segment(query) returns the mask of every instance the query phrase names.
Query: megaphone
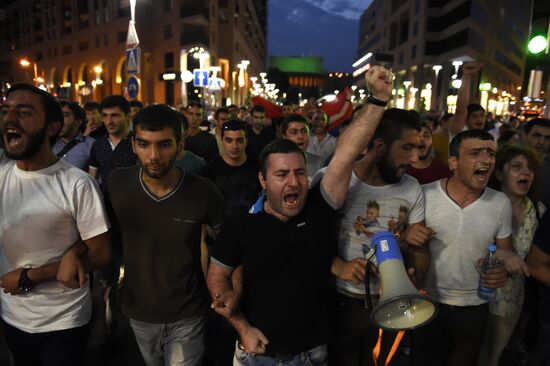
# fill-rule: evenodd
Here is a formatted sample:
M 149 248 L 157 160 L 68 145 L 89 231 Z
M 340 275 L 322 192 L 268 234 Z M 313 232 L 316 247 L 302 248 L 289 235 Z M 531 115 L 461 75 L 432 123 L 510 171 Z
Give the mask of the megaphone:
M 438 308 L 435 300 L 427 296 L 421 295 L 410 281 L 405 269 L 397 238 L 390 232 L 384 231 L 376 234 L 371 238 L 371 242 L 376 251 L 376 259 L 379 271 L 381 292 L 379 302 L 371 313 L 371 323 L 379 328 L 393 331 L 414 329 L 426 324 L 436 316 Z

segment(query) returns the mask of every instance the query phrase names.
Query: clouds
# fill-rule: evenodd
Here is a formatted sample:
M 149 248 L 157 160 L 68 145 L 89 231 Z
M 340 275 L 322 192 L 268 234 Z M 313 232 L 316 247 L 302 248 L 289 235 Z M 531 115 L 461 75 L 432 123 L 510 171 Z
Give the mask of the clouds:
M 361 15 L 365 9 L 369 6 L 372 0 L 304 0 L 312 5 L 321 9 L 329 13 L 334 15 L 338 15 L 348 19 L 358 20 Z
M 343 3 L 361 3 L 365 0 L 333 0 L 329 1 L 315 0 L 269 0 L 268 41 L 268 55 L 279 56 L 304 55 L 311 56 L 322 55 L 325 61 L 324 66 L 330 71 L 351 71 L 351 65 L 356 57 L 358 30 L 358 20 L 347 18 L 341 15 L 336 15 L 335 11 L 343 12 Z M 330 11 L 326 10 L 319 5 L 327 6 L 331 2 L 339 4 L 340 8 Z M 365 8 L 360 11 L 352 10 L 349 6 L 346 12 L 361 14 Z M 353 5 L 357 8 L 360 5 Z
M 298 23 L 306 19 L 307 14 L 302 10 L 297 8 L 298 9 L 294 9 L 287 17 L 287 21 L 288 20 L 292 22 Z

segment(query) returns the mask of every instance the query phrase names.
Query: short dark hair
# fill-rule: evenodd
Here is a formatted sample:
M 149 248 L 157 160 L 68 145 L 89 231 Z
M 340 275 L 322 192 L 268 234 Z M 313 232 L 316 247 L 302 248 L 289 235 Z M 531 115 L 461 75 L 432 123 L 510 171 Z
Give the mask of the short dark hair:
M 32 85 L 24 83 L 17 83 L 12 85 L 6 93 L 6 98 L 12 93 L 21 90 L 25 91 L 29 91 L 40 96 L 41 98 L 45 114 L 45 121 L 46 125 L 57 121 L 62 124 L 64 119 L 63 113 L 59 104 L 55 98 L 51 94 Z
M 455 136 L 451 141 L 449 147 L 449 155 L 458 158 L 459 154 L 460 147 L 463 141 L 469 139 L 477 139 L 485 141 L 494 141 L 494 137 L 488 132 L 484 130 L 474 129 L 472 130 L 468 130 L 462 131 Z
M 244 131 L 244 135 L 246 139 L 248 138 L 247 131 L 247 123 L 243 121 L 235 119 L 234 119 L 227 121 L 222 124 L 221 133 L 221 137 L 223 138 L 225 130 L 226 131 Z
M 137 113 L 133 121 L 133 127 L 135 132 L 138 126 L 147 131 L 160 131 L 167 127 L 173 129 L 176 142 L 177 143 L 181 142 L 183 124 L 182 123 L 181 114 L 166 105 L 160 104 L 154 104 L 144 108 Z
M 200 102 L 196 101 L 190 101 L 187 106 L 186 109 L 188 109 L 192 107 L 197 107 L 201 109 L 204 109 L 204 107 Z
M 497 143 L 499 148 L 502 147 L 507 144 L 512 140 L 515 135 L 518 135 L 518 131 L 516 131 L 516 130 L 511 128 L 504 131 L 502 131 L 498 138 Z
M 259 113 L 264 113 L 266 112 L 264 107 L 260 105 L 256 105 L 252 107 L 251 111 L 251 115 L 256 112 Z
M 306 159 L 306 155 L 302 149 L 292 141 L 283 139 L 276 139 L 267 145 L 261 152 L 259 156 L 259 165 L 260 171 L 265 180 L 266 176 L 267 170 L 267 163 L 268 159 L 271 154 L 279 153 L 288 154 L 292 153 L 296 153 L 300 154 L 303 158 L 305 163 Z
M 417 116 L 409 111 L 403 109 L 393 108 L 385 110 L 373 136 L 369 142 L 368 147 L 370 150 L 374 145 L 374 141 L 377 139 L 382 139 L 389 149 L 396 140 L 401 138 L 404 129 L 419 131 L 421 130 L 420 122 Z
M 135 100 L 133 100 L 129 102 L 130 107 L 137 107 L 141 109 L 143 108 L 143 103 L 141 101 Z
M 485 112 L 485 110 L 481 105 L 476 103 L 472 103 L 472 104 L 467 105 L 467 119 L 469 118 L 471 114 L 477 112 L 477 111 L 481 111 Z
M 542 118 L 534 118 L 529 121 L 525 124 L 524 129 L 525 134 L 529 134 L 533 127 L 537 126 L 545 128 L 550 128 L 550 119 Z
M 293 113 L 289 115 L 285 118 L 281 124 L 281 131 L 283 135 L 285 135 L 288 128 L 288 125 L 292 122 L 304 123 L 305 125 L 309 127 L 309 125 L 307 119 L 301 115 Z
M 100 110 L 100 104 L 97 102 L 95 101 L 85 102 L 83 109 L 86 111 L 89 111 Z
M 59 104 L 61 108 L 66 107 L 68 107 L 72 113 L 75 119 L 84 122 L 86 121 L 86 115 L 84 109 L 76 102 L 60 101 Z
M 103 99 L 101 103 L 100 104 L 100 110 L 102 111 L 107 108 L 110 108 L 119 107 L 122 112 L 126 115 L 130 112 L 130 104 L 126 98 L 125 98 L 121 95 L 110 95 Z
M 229 114 L 229 110 L 228 109 L 224 107 L 221 107 L 217 109 L 216 110 L 214 113 L 214 118 L 216 119 L 218 118 L 220 113 L 224 113 Z

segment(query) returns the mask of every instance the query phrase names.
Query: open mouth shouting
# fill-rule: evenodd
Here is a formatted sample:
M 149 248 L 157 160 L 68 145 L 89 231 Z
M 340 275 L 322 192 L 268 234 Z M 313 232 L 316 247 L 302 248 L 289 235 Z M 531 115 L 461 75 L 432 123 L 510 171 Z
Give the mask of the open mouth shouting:
M 490 172 L 490 168 L 486 166 L 481 166 L 483 167 L 479 167 L 475 170 L 474 171 L 474 176 L 477 180 L 482 181 L 484 181 L 489 178 Z
M 522 191 L 527 192 L 530 188 L 532 181 L 531 183 L 531 179 L 524 177 L 519 179 L 518 179 L 516 183 L 517 187 Z
M 298 192 L 293 191 L 283 195 L 283 202 L 286 208 L 291 210 L 297 208 L 299 200 L 299 196 Z
M 19 145 L 21 143 L 23 134 L 21 130 L 15 127 L 11 126 L 4 128 L 4 140 L 7 148 L 8 147 L 15 147 Z

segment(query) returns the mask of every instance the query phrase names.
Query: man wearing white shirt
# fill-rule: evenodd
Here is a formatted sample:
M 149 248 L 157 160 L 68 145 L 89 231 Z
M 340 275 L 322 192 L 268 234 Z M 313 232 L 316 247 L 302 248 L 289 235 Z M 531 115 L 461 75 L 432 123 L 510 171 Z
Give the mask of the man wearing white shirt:
M 512 252 L 512 210 L 510 202 L 503 193 L 487 188 L 487 183 L 495 164 L 496 145 L 491 134 L 482 130 L 469 130 L 458 133 L 451 142 L 449 164 L 453 174 L 451 178 L 441 180 L 422 186 L 425 197 L 425 224 L 435 232 L 429 243 L 431 261 L 426 280 L 426 291 L 439 302 L 439 314 L 433 322 L 414 332 L 411 359 L 411 365 L 442 365 L 457 366 L 476 365 L 488 318 L 488 302 L 477 295 L 479 279 L 479 262 L 486 256 L 488 245 L 494 242 L 497 246 L 496 257 L 503 265 L 482 275 L 485 287 L 496 288 L 502 286 L 507 280 L 507 271 L 524 275 L 528 274 L 526 265 L 521 258 Z
M 310 118 L 311 130 L 309 144 L 307 148 L 308 152 L 322 157 L 326 165 L 334 153 L 336 148 L 336 138 L 328 133 L 328 117 L 326 113 L 321 110 L 313 112 L 311 119 Z
M 109 227 L 99 189 L 96 182 L 86 173 L 55 156 L 51 149 L 51 141 L 55 141 L 63 123 L 63 115 L 60 107 L 51 95 L 31 85 L 18 83 L 8 90 L 6 103 L 9 109 L 2 123 L 2 134 L 7 158 L 2 156 L 0 164 L 0 284 L 2 288 L 0 313 L 9 348 L 17 365 L 73 365 L 81 363 L 91 314 L 91 296 L 86 281 L 86 273 L 105 265 L 110 256 Z

